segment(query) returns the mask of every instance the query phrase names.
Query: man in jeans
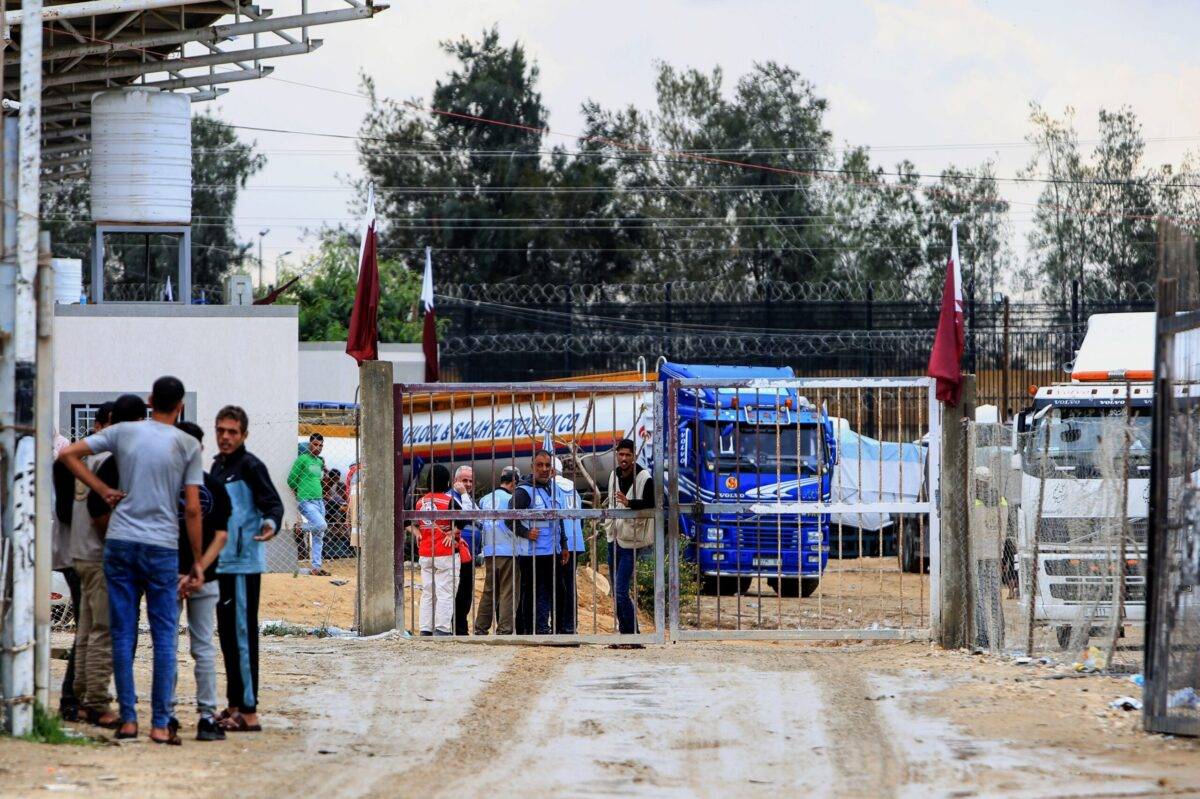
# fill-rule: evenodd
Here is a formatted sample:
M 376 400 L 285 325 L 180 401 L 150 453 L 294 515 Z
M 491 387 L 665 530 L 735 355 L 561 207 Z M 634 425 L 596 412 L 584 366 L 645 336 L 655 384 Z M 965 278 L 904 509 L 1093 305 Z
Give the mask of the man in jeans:
M 189 577 L 193 564 L 190 548 L 185 546 L 187 532 L 183 518 L 181 500 L 179 573 L 180 615 L 186 602 L 190 650 L 194 663 L 197 707 L 199 718 L 196 738 L 200 741 L 225 740 L 225 733 L 216 721 L 217 701 L 216 646 L 214 642 L 217 603 L 219 594 L 216 570 L 216 562 L 228 538 L 227 528 L 231 510 L 229 497 L 223 485 L 205 471 L 200 492 L 200 501 L 202 513 L 202 558 L 200 564 L 204 570 L 205 583 L 196 590 L 191 587 Z M 203 431 L 196 423 L 179 421 L 178 427 L 203 445 Z
M 113 662 L 121 721 L 116 738 L 135 738 L 138 731 L 133 663 L 141 597 L 145 595 L 153 645 L 152 718 L 151 740 L 157 743 L 180 743 L 170 715 L 176 668 L 178 565 L 179 556 L 178 497 L 183 490 L 188 541 L 195 563 L 190 578 L 193 589 L 202 586 L 200 489 L 203 474 L 199 443 L 173 426 L 183 408 L 184 386 L 177 378 L 166 376 L 155 381 L 150 398 L 151 420 L 116 424 L 65 448 L 60 457 L 71 472 L 114 508 L 107 530 L 104 552 L 104 569 L 109 591 Z M 120 488 L 108 486 L 81 461 L 84 456 L 112 451 L 117 459 Z
M 323 485 L 325 466 L 320 456 L 323 449 L 323 436 L 319 433 L 312 433 L 309 438 L 308 450 L 297 457 L 292 466 L 286 482 L 296 495 L 299 511 L 305 520 L 298 530 L 302 535 L 306 533 L 311 537 L 310 562 L 310 573 L 315 576 L 330 576 L 329 572 L 322 568 L 323 540 L 327 527 Z
M 636 588 L 635 579 L 637 551 L 653 544 L 652 521 L 640 519 L 615 519 L 609 526 L 607 535 L 609 554 L 609 567 L 613 582 L 616 614 L 619 634 L 633 634 L 638 632 L 636 606 L 630 594 Z M 654 487 L 650 473 L 636 462 L 636 447 L 632 439 L 622 439 L 617 445 L 615 454 L 616 468 L 610 476 L 608 507 L 636 510 L 646 510 L 654 507 Z M 637 644 L 615 644 L 613 648 L 642 648 Z
M 228 706 L 219 721 L 225 731 L 248 732 L 262 731 L 257 712 L 258 681 L 258 608 L 262 573 L 265 569 L 265 542 L 274 537 L 282 521 L 283 505 L 265 465 L 244 447 L 248 432 L 248 416 L 243 408 L 231 405 L 222 408 L 216 416 L 216 437 L 219 453 L 214 459 L 211 476 L 224 485 L 231 503 L 231 514 L 228 526 L 228 540 L 219 557 L 217 569 L 220 596 L 218 604 L 218 632 L 226 670 Z

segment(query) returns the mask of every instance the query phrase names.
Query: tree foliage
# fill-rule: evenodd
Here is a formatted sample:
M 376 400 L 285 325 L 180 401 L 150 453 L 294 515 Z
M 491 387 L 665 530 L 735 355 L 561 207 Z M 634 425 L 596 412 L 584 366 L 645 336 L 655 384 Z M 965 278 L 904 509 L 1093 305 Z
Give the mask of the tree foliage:
M 283 283 L 298 275 L 303 276 L 296 287 L 286 293 L 283 302 L 298 304 L 300 339 L 306 341 L 345 341 L 358 278 L 358 250 L 350 241 L 327 236 L 317 253 L 311 255 L 299 269 L 290 273 L 285 271 L 280 278 Z M 423 321 L 418 304 L 421 286 L 421 274 L 406 269 L 398 260 L 383 259 L 378 262 L 380 277 L 380 304 L 378 315 L 380 340 L 390 342 L 415 342 L 421 340 Z

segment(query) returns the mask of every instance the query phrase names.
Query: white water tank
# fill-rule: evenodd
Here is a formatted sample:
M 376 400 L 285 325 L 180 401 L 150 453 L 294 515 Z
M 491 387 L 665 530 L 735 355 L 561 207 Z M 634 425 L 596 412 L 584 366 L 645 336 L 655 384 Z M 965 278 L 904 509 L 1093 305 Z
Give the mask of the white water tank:
M 92 98 L 92 118 L 91 207 L 93 220 L 98 223 L 188 224 L 191 219 L 191 170 L 190 99 L 183 95 L 143 88 L 131 88 L 99 93 Z
M 82 261 L 78 259 L 56 258 L 52 260 L 54 280 L 54 303 L 59 304 L 78 304 L 83 293 L 82 272 Z

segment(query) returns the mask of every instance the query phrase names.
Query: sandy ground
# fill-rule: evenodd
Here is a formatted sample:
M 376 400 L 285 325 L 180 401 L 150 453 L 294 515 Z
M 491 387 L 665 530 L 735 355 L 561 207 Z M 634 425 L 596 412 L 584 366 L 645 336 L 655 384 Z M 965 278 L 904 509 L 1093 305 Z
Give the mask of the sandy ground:
M 146 742 L 55 747 L 0 740 L 0 795 L 16 797 L 65 790 L 91 796 L 225 797 L 231 795 L 412 796 L 523 795 L 770 796 L 808 794 L 823 796 L 1088 796 L 1200 795 L 1200 741 L 1143 734 L 1139 714 L 1108 709 L 1111 699 L 1138 690 L 1119 677 L 1077 676 L 1068 667 L 1024 665 L 909 643 L 829 647 L 757 643 L 679 644 L 624 652 L 601 648 L 485 647 L 453 642 L 266 637 L 262 645 L 264 733 L 237 735 L 222 743 L 193 742 L 192 682 L 186 653 L 179 689 L 186 744 L 177 749 Z M 139 686 L 147 686 L 148 646 L 139 649 Z
M 264 574 L 262 580 L 259 616 L 260 620 L 281 620 L 306 627 L 337 627 L 350 630 L 355 624 L 355 609 L 357 585 L 357 563 L 355 558 L 342 558 L 324 561 L 323 568 L 331 573 L 332 577 L 315 577 L 305 572 Z

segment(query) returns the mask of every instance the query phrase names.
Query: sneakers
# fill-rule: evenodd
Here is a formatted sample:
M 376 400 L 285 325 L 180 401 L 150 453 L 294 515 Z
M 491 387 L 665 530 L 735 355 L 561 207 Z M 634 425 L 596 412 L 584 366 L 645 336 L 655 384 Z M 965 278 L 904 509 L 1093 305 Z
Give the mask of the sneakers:
M 199 720 L 197 731 L 196 740 L 201 741 L 214 741 L 225 740 L 226 736 L 225 731 L 210 717 L 203 717 Z

